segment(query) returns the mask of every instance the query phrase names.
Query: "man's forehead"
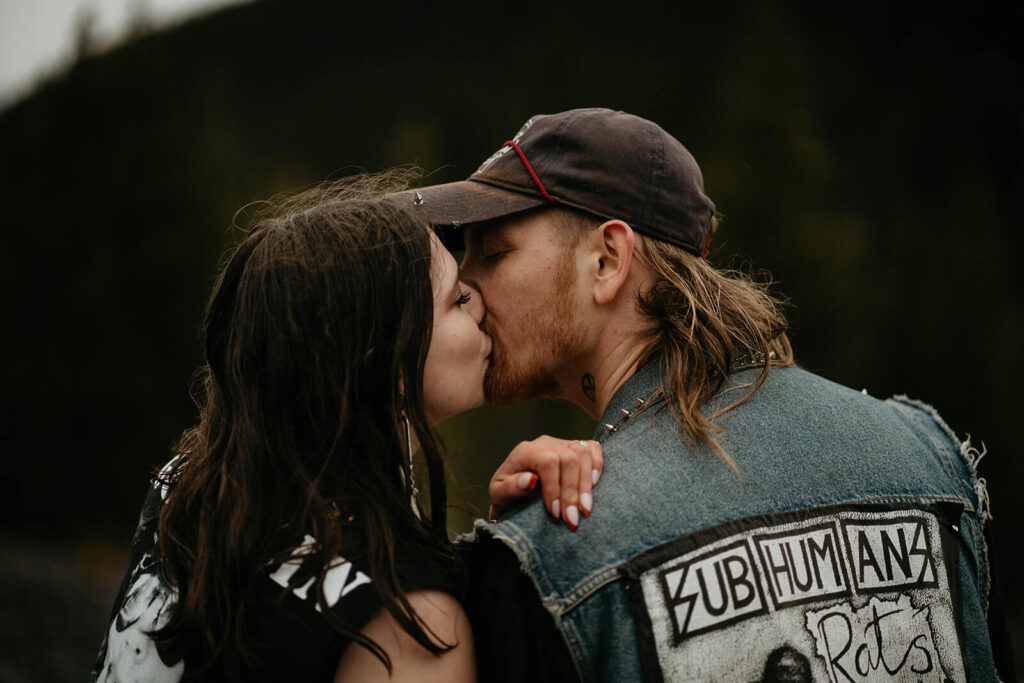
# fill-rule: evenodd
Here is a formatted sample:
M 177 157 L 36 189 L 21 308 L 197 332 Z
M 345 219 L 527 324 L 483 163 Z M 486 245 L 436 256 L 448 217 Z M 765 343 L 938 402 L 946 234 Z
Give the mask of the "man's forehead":
M 542 208 L 530 210 L 481 222 L 466 225 L 463 229 L 467 232 L 467 239 L 472 235 L 475 239 L 484 236 L 510 236 L 527 228 L 536 228 L 549 225 L 551 215 Z

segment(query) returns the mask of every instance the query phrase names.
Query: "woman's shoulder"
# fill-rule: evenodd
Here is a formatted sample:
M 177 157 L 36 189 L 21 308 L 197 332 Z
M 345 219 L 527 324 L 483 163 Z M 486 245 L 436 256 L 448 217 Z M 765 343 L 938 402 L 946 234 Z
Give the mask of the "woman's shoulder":
M 286 560 L 268 565 L 259 586 L 262 608 L 258 617 L 258 630 L 260 639 L 273 644 L 270 667 L 282 666 L 282 673 L 301 671 L 310 679 L 324 680 L 332 676 L 343 653 L 351 650 L 352 638 L 338 629 L 339 624 L 352 634 L 363 632 L 387 612 L 380 590 L 381 581 L 375 580 L 373 572 L 357 549 L 349 556 L 335 555 L 325 567 L 310 572 L 301 565 L 317 543 L 312 536 L 306 535 Z M 402 545 L 396 551 L 394 570 L 406 596 L 431 596 L 432 605 L 456 605 L 460 584 L 455 574 L 425 551 L 417 550 L 414 544 Z
M 423 647 L 387 610 L 381 609 L 362 631 L 362 635 L 373 640 L 386 654 L 391 668 L 387 669 L 381 660 L 364 648 L 350 647 L 340 658 L 334 681 L 388 681 L 392 683 L 410 681 L 475 681 L 473 637 L 468 618 L 461 604 L 450 593 L 434 590 L 407 592 L 406 597 L 424 627 L 426 637 L 443 649 L 439 657 Z

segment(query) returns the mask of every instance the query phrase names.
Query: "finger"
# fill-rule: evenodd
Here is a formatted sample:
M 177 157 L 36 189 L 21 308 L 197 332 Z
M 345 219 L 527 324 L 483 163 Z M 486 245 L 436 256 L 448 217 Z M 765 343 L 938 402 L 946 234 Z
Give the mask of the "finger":
M 593 488 L 593 479 L 592 472 L 594 471 L 593 462 L 592 451 L 589 445 L 585 442 L 575 442 L 581 446 L 576 450 L 580 453 L 578 479 L 579 503 L 580 513 L 585 517 L 589 517 L 593 506 L 592 490 Z
M 560 477 L 561 491 L 560 498 L 563 509 L 563 517 L 571 530 L 575 531 L 578 526 L 580 517 L 579 506 L 579 491 L 580 471 L 584 464 L 587 471 L 591 469 L 590 464 L 589 449 L 576 442 L 569 442 L 568 447 L 560 453 Z
M 542 489 L 542 496 L 547 510 L 556 520 L 560 519 L 561 505 L 559 498 L 561 492 L 560 485 L 560 473 L 559 458 L 553 453 L 548 452 L 546 457 L 537 459 L 537 471 Z
M 603 448 L 600 443 L 594 440 L 583 442 L 588 445 L 590 451 L 592 467 L 591 476 L 593 485 L 596 486 L 603 472 L 604 466 Z

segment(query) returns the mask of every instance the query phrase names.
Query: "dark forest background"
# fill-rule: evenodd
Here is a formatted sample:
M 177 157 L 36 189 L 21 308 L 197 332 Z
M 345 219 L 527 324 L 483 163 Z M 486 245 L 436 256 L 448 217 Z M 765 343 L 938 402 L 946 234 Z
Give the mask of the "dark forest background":
M 221 254 L 240 238 L 231 216 L 248 202 L 349 173 L 414 163 L 431 172 L 428 183 L 464 178 L 532 114 L 603 105 L 651 118 L 685 143 L 702 165 L 709 194 L 726 217 L 711 254 L 713 262 L 727 265 L 738 255 L 771 272 L 793 303 L 794 343 L 803 366 L 879 397 L 903 392 L 934 404 L 957 432 L 989 450 L 979 469 L 988 481 L 1005 597 L 1019 653 L 1024 643 L 1024 584 L 1016 580 L 1024 509 L 1018 496 L 1024 477 L 1020 436 L 1024 277 L 1022 273 L 1022 7 L 1020 3 L 679 2 L 663 5 L 583 3 L 337 3 L 267 0 L 239 6 L 163 32 L 142 35 L 98 55 L 84 49 L 76 65 L 0 113 L 0 369 L 0 680 L 82 680 L 103 632 L 149 472 L 168 457 L 168 446 L 196 417 L 187 386 L 202 357 L 197 327 Z M 512 444 L 543 432 L 586 437 L 594 425 L 576 408 L 545 402 L 509 409 L 481 408 L 442 427 L 452 458 L 456 532 L 486 504 L 486 479 Z

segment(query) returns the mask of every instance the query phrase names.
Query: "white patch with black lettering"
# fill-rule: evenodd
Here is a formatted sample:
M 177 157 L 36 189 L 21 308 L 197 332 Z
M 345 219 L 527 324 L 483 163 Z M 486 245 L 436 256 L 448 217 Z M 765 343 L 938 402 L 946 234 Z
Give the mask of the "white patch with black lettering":
M 966 679 L 960 635 L 956 543 L 951 520 L 958 516 L 947 509 L 899 506 L 863 508 L 843 506 L 739 520 L 672 541 L 633 559 L 627 569 L 631 599 L 647 678 L 669 681 L 710 680 L 764 681 L 768 680 L 853 682 L 870 681 L 962 681 Z

